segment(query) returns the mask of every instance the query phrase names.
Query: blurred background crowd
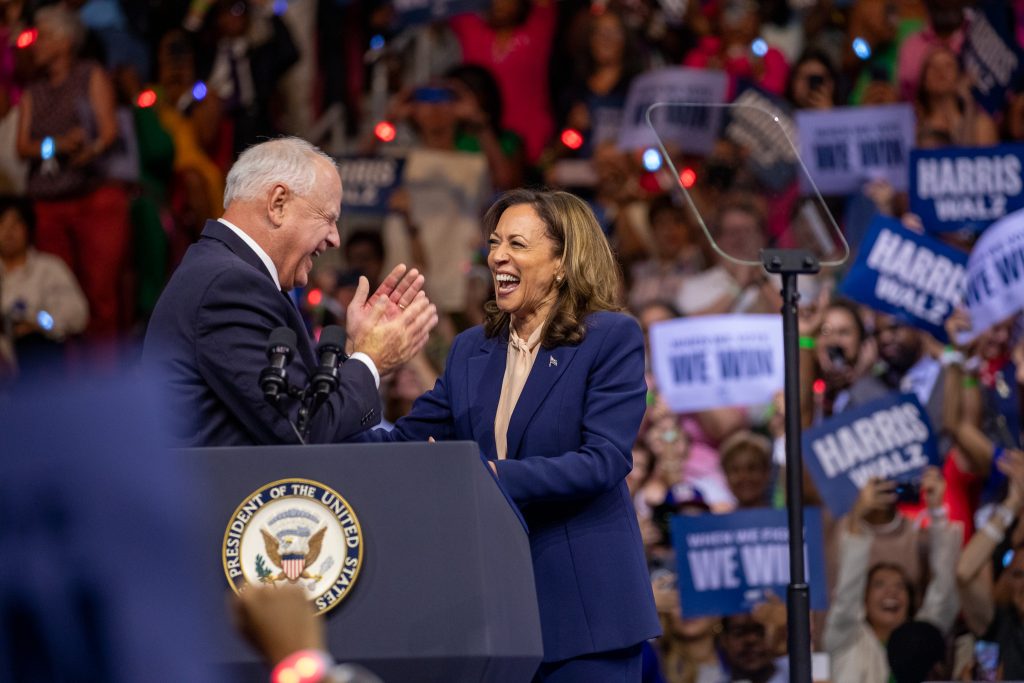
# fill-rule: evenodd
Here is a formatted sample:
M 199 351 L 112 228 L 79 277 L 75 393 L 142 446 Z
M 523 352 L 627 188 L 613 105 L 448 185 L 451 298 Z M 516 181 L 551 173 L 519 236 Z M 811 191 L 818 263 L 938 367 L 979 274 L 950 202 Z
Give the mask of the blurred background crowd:
M 643 327 L 685 316 L 778 312 L 778 280 L 715 254 L 701 229 L 703 220 L 727 253 L 756 260 L 760 248 L 802 243 L 796 219 L 802 206 L 798 177 L 765 173 L 752 162 L 749 146 L 723 134 L 706 154 L 673 148 L 673 165 L 644 149 L 625 149 L 616 143 L 630 84 L 654 68 L 681 66 L 726 72 L 731 98 L 751 83 L 789 112 L 903 103 L 913 106 L 917 147 L 988 146 L 1024 140 L 1024 90 L 1010 89 L 994 111 L 977 102 L 961 56 L 973 4 L 957 0 L 470 0 L 426 5 L 382 0 L 0 0 L 0 382 L 8 387 L 28 378 L 36 361 L 77 373 L 95 367 L 130 367 L 161 287 L 207 219 L 220 216 L 225 171 L 247 144 L 283 133 L 304 137 L 343 161 L 342 249 L 320 258 L 309 288 L 294 294 L 313 331 L 341 321 L 361 273 L 374 285 L 398 261 L 420 267 L 443 317 L 423 354 L 382 382 L 387 422 L 400 418 L 437 377 L 454 334 L 479 323 L 492 288 L 480 218 L 496 193 L 528 183 L 569 189 L 589 201 L 618 257 L 626 282 L 621 301 Z M 825 517 L 824 543 L 831 609 L 813 618 L 814 651 L 824 654 L 821 675 L 839 681 L 1024 678 L 1024 552 L 1014 553 L 1024 541 L 1024 453 L 1020 449 L 1024 347 L 1014 317 L 982 332 L 969 347 L 945 347 L 925 332 L 834 295 L 841 270 L 830 268 L 801 281 L 801 365 L 805 427 L 891 391 L 911 391 L 927 406 L 940 442 L 942 466 L 926 471 L 916 500 L 899 500 L 894 482 L 869 481 L 845 518 Z M 648 406 L 629 476 L 665 635 L 650 645 L 646 676 L 653 681 L 786 680 L 786 609 L 771 598 L 748 614 L 690 618 L 680 601 L 668 519 L 673 514 L 712 514 L 785 505 L 782 401 L 677 415 L 665 404 L 650 374 Z M 908 196 L 874 179 L 855 192 L 823 198 L 855 253 L 873 216 L 892 216 L 918 233 L 929 228 L 908 211 Z M 1024 39 L 1024 1 L 1008 0 L 998 5 L 1018 44 Z M 950 231 L 942 240 L 968 251 L 977 234 Z M 971 325 L 960 311 L 945 322 L 952 336 Z M 809 479 L 804 503 L 823 502 Z

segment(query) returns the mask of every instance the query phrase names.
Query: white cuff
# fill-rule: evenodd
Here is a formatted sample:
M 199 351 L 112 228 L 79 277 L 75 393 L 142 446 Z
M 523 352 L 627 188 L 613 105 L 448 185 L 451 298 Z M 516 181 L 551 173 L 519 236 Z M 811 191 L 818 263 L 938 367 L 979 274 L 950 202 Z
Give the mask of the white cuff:
M 373 376 L 376 387 L 379 389 L 380 385 L 380 375 L 372 359 L 366 354 L 362 352 L 356 352 L 351 355 L 348 360 L 356 360 L 366 365 Z

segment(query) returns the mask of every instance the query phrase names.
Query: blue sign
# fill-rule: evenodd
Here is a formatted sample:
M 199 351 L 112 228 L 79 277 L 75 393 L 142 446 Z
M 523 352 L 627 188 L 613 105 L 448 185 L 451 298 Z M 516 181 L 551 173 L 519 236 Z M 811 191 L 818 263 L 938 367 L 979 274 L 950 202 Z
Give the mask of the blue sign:
M 487 0 L 394 0 L 393 5 L 395 13 L 394 25 L 402 28 L 434 22 L 465 13 L 476 12 L 481 12 L 489 8 L 490 4 Z
M 973 97 L 985 110 L 994 115 L 1000 112 L 1005 104 L 1007 92 L 1014 83 L 1020 72 L 1022 52 L 1014 34 L 1013 12 L 1006 0 L 983 0 L 965 11 L 969 13 L 966 24 L 966 34 L 961 56 L 965 70 L 971 78 Z
M 939 464 L 936 442 L 927 415 L 915 395 L 896 393 L 846 411 L 803 433 L 803 456 L 815 485 L 834 516 L 838 519 L 852 508 L 862 487 L 872 478 L 902 481 L 916 480 L 926 466 Z
M 388 212 L 388 205 L 391 195 L 401 181 L 404 160 L 391 157 L 355 157 L 339 159 L 338 165 L 343 187 L 342 211 L 382 215 Z
M 898 220 L 878 215 L 871 223 L 854 262 L 839 288 L 841 294 L 879 311 L 893 315 L 910 325 L 928 332 L 943 342 L 947 341 L 943 323 L 962 299 L 966 278 L 967 254 L 934 239 L 908 230 Z
M 785 510 L 753 509 L 724 514 L 677 515 L 672 518 L 672 532 L 678 566 L 678 583 L 684 618 L 725 615 L 749 612 L 757 604 L 765 601 L 768 589 L 778 596 L 785 596 L 790 577 L 787 515 Z M 811 609 L 827 610 L 821 514 L 818 508 L 804 508 L 804 550 L 806 574 L 810 588 Z
M 912 150 L 910 158 L 910 211 L 920 217 L 926 229 L 931 232 L 943 232 L 967 229 L 979 232 L 1001 217 L 1024 207 L 1024 185 L 1021 174 L 1024 167 L 1024 144 L 1007 144 L 996 146 L 972 148 L 956 147 L 928 150 Z

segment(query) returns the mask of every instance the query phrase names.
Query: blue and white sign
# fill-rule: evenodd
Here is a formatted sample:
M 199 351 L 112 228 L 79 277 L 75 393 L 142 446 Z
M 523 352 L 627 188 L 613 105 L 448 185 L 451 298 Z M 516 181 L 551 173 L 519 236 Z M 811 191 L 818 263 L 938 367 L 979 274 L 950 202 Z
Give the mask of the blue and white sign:
M 653 370 L 661 395 L 672 410 L 681 413 L 690 413 L 719 407 L 753 405 L 770 402 L 776 392 L 782 389 L 784 381 L 782 328 L 778 315 L 721 315 L 677 319 L 651 326 L 650 337 Z
M 964 69 L 971 78 L 973 94 L 976 100 L 985 110 L 994 115 L 1001 111 L 1005 104 L 1007 92 L 1020 73 L 1022 53 L 1015 36 L 1012 10 L 1006 0 L 982 0 L 965 10 L 968 14 L 965 39 L 961 54 Z
M 787 516 L 785 510 L 753 509 L 724 514 L 677 515 L 672 518 L 672 532 L 678 566 L 678 582 L 684 618 L 725 615 L 749 612 L 757 604 L 765 601 L 768 589 L 777 596 L 785 596 L 790 577 Z M 811 609 L 827 610 L 821 515 L 820 509 L 808 506 L 804 511 L 804 550 L 806 574 L 810 588 Z
M 968 255 L 929 237 L 915 233 L 903 227 L 899 220 L 877 215 L 861 245 L 856 259 L 839 287 L 840 293 L 881 312 L 892 314 L 911 325 L 928 332 L 941 341 L 947 341 L 943 323 L 962 300 Z
M 796 113 L 796 124 L 799 135 L 799 151 L 812 179 L 822 194 L 845 194 L 857 191 L 867 182 L 873 180 L 885 180 L 897 191 L 906 191 L 909 154 L 915 140 L 915 121 L 912 107 L 906 103 L 867 107 L 844 107 L 821 111 L 801 110 Z M 801 190 L 806 193 L 811 192 L 811 186 L 807 178 L 801 175 Z
M 666 67 L 645 73 L 633 79 L 627 98 L 619 138 L 620 149 L 633 150 L 656 146 L 660 136 L 667 147 L 677 146 L 684 154 L 704 154 L 710 152 L 718 134 L 724 110 L 719 106 L 700 106 L 705 105 L 721 105 L 726 101 L 728 78 L 722 71 L 680 67 Z M 645 118 L 648 107 L 657 103 L 671 103 L 652 112 L 651 121 L 657 133 L 648 126 Z
M 1021 173 L 1024 168 L 1024 144 L 1007 144 L 996 146 L 974 148 L 956 147 L 928 150 L 912 150 L 910 160 L 910 211 L 920 217 L 926 230 L 933 232 L 957 231 L 966 229 L 978 232 L 1005 215 L 1024 207 L 1024 184 Z
M 915 395 L 896 393 L 843 412 L 803 433 L 803 456 L 816 487 L 836 519 L 847 513 L 853 506 L 862 487 L 872 478 L 906 481 L 918 478 L 925 467 L 939 464 L 936 442 L 926 413 Z
M 1020 312 L 1024 307 L 1024 210 L 1019 210 L 996 222 L 983 233 L 969 255 L 965 289 L 965 301 L 971 318 L 972 330 L 967 339 L 973 338 L 994 325 Z
M 361 157 L 341 158 L 338 163 L 343 187 L 343 211 L 370 214 L 385 214 L 388 210 L 388 203 L 393 192 L 401 181 L 404 160 L 396 158 L 380 156 L 381 157 Z

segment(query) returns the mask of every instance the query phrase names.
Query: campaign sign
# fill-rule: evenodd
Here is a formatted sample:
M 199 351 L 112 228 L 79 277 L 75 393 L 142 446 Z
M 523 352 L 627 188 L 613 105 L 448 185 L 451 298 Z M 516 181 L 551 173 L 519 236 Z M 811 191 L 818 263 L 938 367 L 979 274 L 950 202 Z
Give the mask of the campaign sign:
M 765 601 L 767 590 L 784 599 L 790 578 L 787 511 L 764 508 L 737 511 L 729 514 L 675 515 L 672 519 L 672 533 L 678 567 L 678 583 L 684 618 L 725 615 L 750 612 L 755 605 Z M 804 512 L 804 560 L 812 610 L 827 610 L 821 513 L 819 508 L 805 507 Z
M 799 135 L 799 151 L 810 175 L 810 180 L 801 173 L 801 189 L 805 194 L 812 191 L 811 178 L 822 194 L 845 194 L 857 191 L 867 182 L 873 180 L 885 180 L 897 191 L 906 191 L 909 153 L 915 138 L 915 125 L 913 109 L 908 103 L 867 107 L 844 107 L 821 111 L 801 110 L 796 113 L 796 122 Z
M 338 163 L 343 186 L 343 211 L 373 214 L 384 214 L 388 212 L 388 203 L 393 192 L 401 180 L 404 160 L 391 157 L 353 157 L 340 159 Z
M 625 102 L 625 96 L 620 92 L 606 95 L 596 95 L 592 94 L 587 97 L 586 104 L 589 113 L 591 126 L 590 133 L 585 139 L 585 147 L 592 149 L 604 143 L 615 143 L 618 139 L 623 117 Z
M 1015 81 L 1020 71 L 1022 53 L 1014 34 L 1013 14 L 1006 0 L 984 0 L 965 10 L 968 16 L 965 39 L 961 54 L 964 69 L 971 78 L 973 97 L 985 110 L 994 115 L 1000 112 L 1005 103 L 1007 91 Z
M 762 184 L 776 190 L 781 190 L 793 180 L 796 171 L 797 153 L 794 146 L 797 136 L 789 106 L 784 100 L 751 84 L 746 84 L 734 100 L 729 110 L 724 136 L 746 149 L 748 162 Z
M 1024 207 L 1024 185 L 1021 174 L 1024 167 L 1024 144 L 1007 144 L 996 146 L 972 148 L 956 147 L 928 150 L 912 150 L 910 157 L 910 211 L 920 217 L 926 229 L 935 232 L 957 231 L 965 228 L 978 232 L 1005 215 Z
M 943 323 L 962 299 L 968 258 L 967 254 L 927 236 L 920 235 L 904 228 L 898 220 L 878 215 L 870 226 L 853 264 L 839 288 L 841 294 L 881 312 L 892 314 L 910 325 L 928 332 L 943 342 L 947 341 Z
M 619 147 L 624 150 L 633 150 L 656 146 L 659 136 L 667 146 L 678 145 L 684 152 L 703 154 L 711 151 L 718 133 L 723 111 L 722 107 L 701 105 L 720 105 L 725 102 L 729 78 L 722 71 L 680 67 L 666 67 L 645 73 L 633 79 L 627 96 L 623 119 L 619 135 Z M 646 110 L 655 103 L 670 103 L 654 110 L 650 118 L 655 130 L 646 123 Z
M 968 258 L 965 291 L 965 300 L 972 324 L 972 331 L 963 342 L 973 338 L 990 327 L 1019 312 L 1024 308 L 1024 210 L 1019 210 L 1001 219 L 988 228 L 977 241 Z
M 393 5 L 395 13 L 394 25 L 402 28 L 419 25 L 436 21 L 465 13 L 484 11 L 491 6 L 489 0 L 394 0 Z
M 677 319 L 653 325 L 650 332 L 652 364 L 661 395 L 672 410 L 681 413 L 690 413 L 719 407 L 753 405 L 770 402 L 776 392 L 782 389 L 784 382 L 782 327 L 778 315 L 721 315 Z
M 862 487 L 872 478 L 888 480 L 907 481 L 918 478 L 926 466 L 939 464 L 936 442 L 926 412 L 914 394 L 895 393 L 841 413 L 802 433 L 803 456 L 815 485 L 835 518 L 841 517 L 852 508 Z

